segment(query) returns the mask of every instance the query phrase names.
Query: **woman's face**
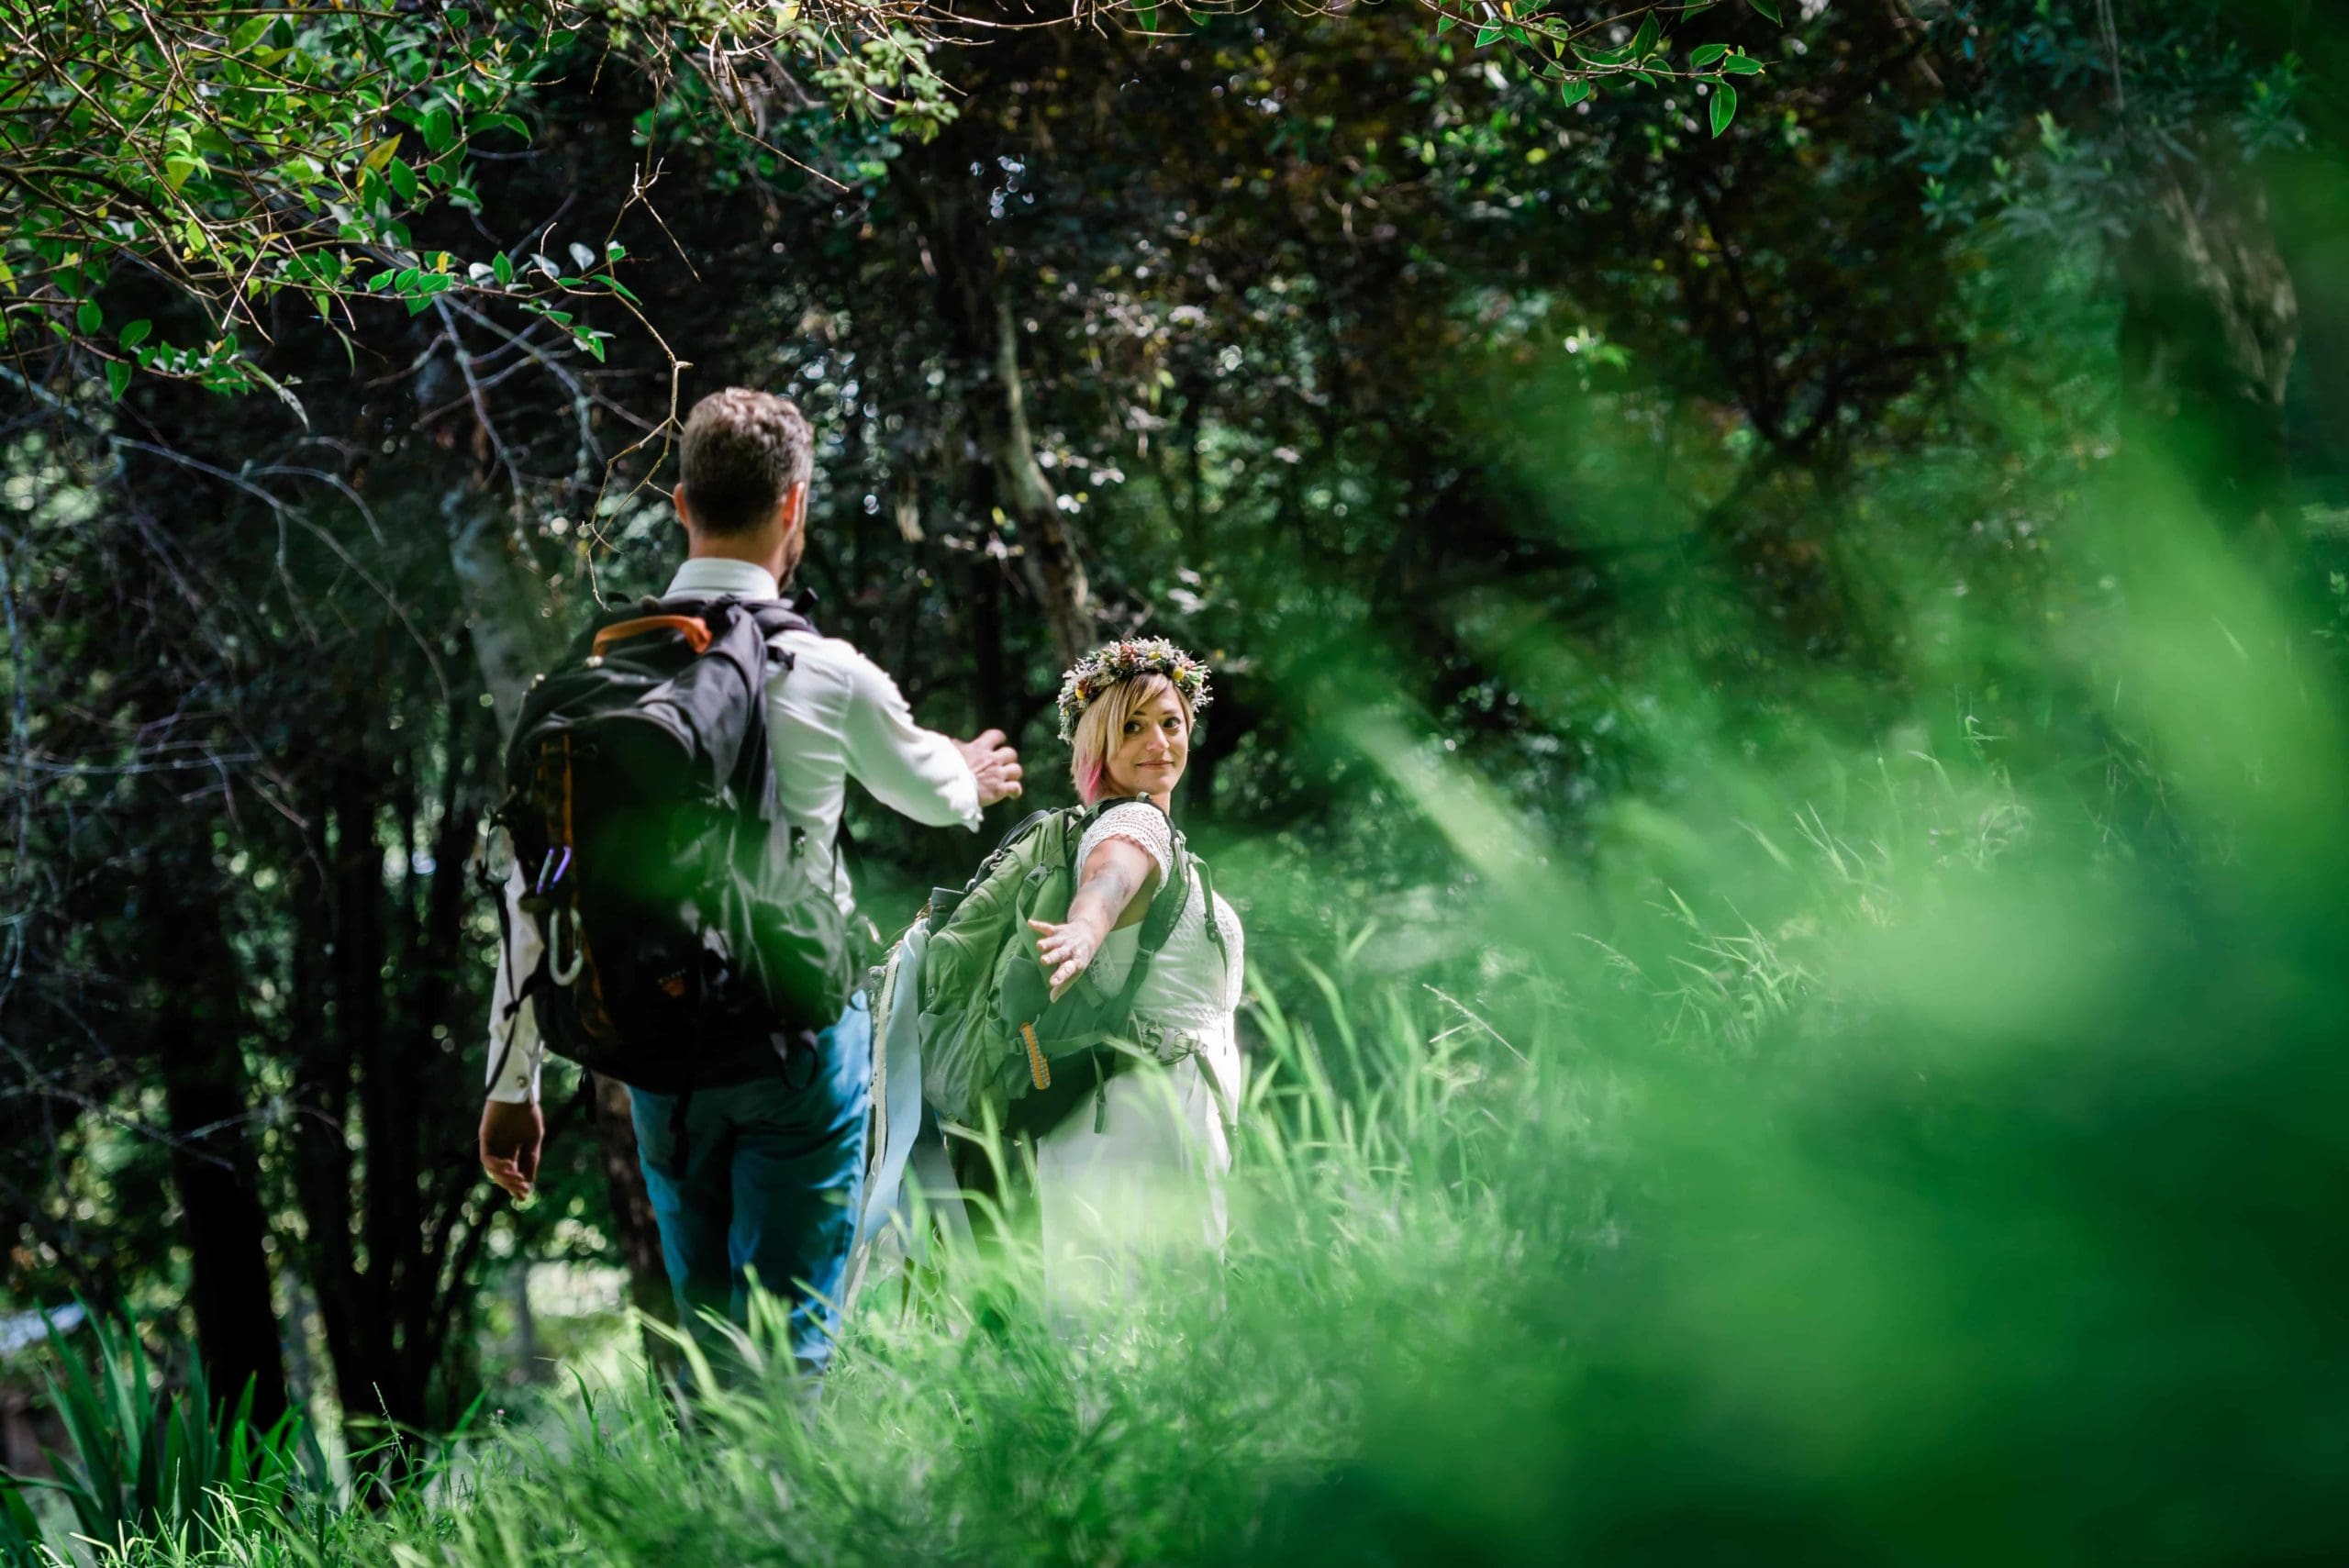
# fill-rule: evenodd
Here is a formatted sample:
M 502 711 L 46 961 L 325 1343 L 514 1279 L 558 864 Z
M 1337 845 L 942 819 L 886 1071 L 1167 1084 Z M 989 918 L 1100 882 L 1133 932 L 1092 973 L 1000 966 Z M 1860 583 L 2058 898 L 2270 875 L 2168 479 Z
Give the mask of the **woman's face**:
M 1105 768 L 1109 793 L 1121 795 L 1148 795 L 1163 798 L 1171 794 L 1186 768 L 1190 724 L 1180 698 L 1171 685 L 1164 685 L 1127 717 L 1120 735 L 1115 737 Z

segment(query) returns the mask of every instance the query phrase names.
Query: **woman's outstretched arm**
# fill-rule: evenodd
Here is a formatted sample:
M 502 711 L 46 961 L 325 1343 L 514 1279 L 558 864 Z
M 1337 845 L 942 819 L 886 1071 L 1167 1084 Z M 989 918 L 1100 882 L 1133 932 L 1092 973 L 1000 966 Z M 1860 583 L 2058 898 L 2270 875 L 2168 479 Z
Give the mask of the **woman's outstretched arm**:
M 1147 851 L 1127 838 L 1114 837 L 1103 840 L 1085 860 L 1065 921 L 1057 924 L 1035 919 L 1028 922 L 1040 937 L 1040 960 L 1050 976 L 1050 996 L 1056 1002 L 1089 965 L 1109 931 L 1141 920 L 1146 912 L 1160 878 L 1158 863 Z

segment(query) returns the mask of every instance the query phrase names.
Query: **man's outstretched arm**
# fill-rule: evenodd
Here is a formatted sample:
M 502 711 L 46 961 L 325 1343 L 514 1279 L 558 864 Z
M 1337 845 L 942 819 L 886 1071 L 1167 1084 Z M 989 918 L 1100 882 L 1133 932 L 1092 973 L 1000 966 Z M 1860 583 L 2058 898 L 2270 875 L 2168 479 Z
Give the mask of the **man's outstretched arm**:
M 1000 730 L 991 729 L 965 743 L 918 727 L 895 683 L 876 666 L 859 656 L 852 666 L 849 701 L 842 720 L 842 741 L 848 772 L 885 806 L 930 827 L 960 824 L 975 830 L 984 806 L 1021 794 L 1019 757 Z

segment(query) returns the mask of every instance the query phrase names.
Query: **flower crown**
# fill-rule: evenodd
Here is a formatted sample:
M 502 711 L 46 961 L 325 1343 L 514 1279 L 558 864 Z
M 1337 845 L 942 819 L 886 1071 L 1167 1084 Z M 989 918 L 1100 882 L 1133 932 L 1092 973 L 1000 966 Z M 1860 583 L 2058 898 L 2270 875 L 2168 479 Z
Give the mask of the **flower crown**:
M 1122 640 L 1096 649 L 1065 673 L 1057 700 L 1060 720 L 1059 734 L 1063 742 L 1073 740 L 1078 719 L 1091 704 L 1113 686 L 1144 674 L 1164 675 L 1196 713 L 1210 705 L 1209 669 L 1165 638 Z

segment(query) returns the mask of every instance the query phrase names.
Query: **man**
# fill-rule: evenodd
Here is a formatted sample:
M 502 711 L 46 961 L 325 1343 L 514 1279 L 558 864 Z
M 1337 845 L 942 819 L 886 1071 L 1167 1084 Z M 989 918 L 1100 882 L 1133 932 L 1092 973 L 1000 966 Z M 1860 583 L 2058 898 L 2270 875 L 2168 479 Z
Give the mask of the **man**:
M 745 1322 L 751 1281 L 790 1300 L 792 1349 L 805 1369 L 819 1372 L 828 1360 L 864 1173 L 872 1021 L 862 994 L 836 1024 L 819 1034 L 816 1063 L 786 1069 L 772 1051 L 708 1069 L 687 1097 L 630 1089 L 640 1160 L 681 1318 L 709 1344 L 706 1308 Z M 834 846 L 849 777 L 886 806 L 925 825 L 978 827 L 982 807 L 1021 794 L 1021 767 L 999 729 L 963 743 L 917 727 L 891 678 L 843 640 L 793 629 L 772 639 L 791 660 L 772 662 L 767 689 L 767 728 L 784 821 L 829 857 L 830 886 L 844 913 L 852 913 L 852 890 Z M 812 457 L 809 427 L 791 401 L 737 386 L 703 398 L 689 413 L 681 442 L 682 481 L 672 496 L 689 547 L 665 598 L 774 600 L 802 558 Z M 522 885 L 518 870 L 507 883 L 513 951 L 502 954 L 493 1012 L 492 1079 L 480 1128 L 480 1160 L 492 1180 L 519 1200 L 531 1193 L 544 1137 L 537 1089 L 543 1050 L 529 1006 L 513 1013 L 511 1049 L 499 1038 L 517 974 L 532 972 L 542 939 L 514 906 Z

